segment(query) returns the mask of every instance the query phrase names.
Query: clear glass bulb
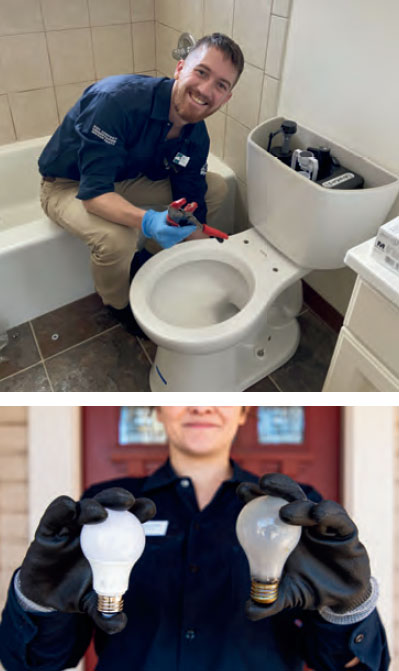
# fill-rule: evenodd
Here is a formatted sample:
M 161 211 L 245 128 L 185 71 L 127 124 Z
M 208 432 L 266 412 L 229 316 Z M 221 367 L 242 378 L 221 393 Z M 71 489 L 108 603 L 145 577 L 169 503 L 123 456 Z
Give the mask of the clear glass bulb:
M 80 540 L 82 551 L 90 564 L 93 576 L 93 587 L 98 595 L 98 610 L 103 613 L 114 613 L 123 610 L 123 602 L 122 595 L 127 591 L 130 573 L 134 565 L 141 555 L 145 546 L 145 535 L 142 524 L 133 514 L 127 511 L 116 511 L 106 508 L 108 515 L 106 519 L 100 523 L 83 525 Z
M 279 516 L 279 509 L 288 502 L 282 498 L 265 495 L 254 499 L 245 505 L 237 518 L 236 531 L 238 539 L 248 559 L 251 576 L 251 598 L 256 602 L 262 604 L 269 604 L 276 600 L 278 595 L 278 586 L 284 565 L 288 557 L 299 541 L 301 534 L 301 527 L 285 523 Z

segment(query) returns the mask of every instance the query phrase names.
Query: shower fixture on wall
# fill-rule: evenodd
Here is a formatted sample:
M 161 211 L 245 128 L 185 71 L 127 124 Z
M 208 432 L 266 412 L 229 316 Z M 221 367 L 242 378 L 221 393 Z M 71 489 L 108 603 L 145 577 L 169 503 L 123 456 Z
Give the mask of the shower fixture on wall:
M 172 51 L 172 55 L 174 59 L 178 60 L 186 58 L 189 52 L 195 44 L 196 42 L 195 38 L 189 33 L 185 32 L 180 35 L 178 42 L 177 48 Z

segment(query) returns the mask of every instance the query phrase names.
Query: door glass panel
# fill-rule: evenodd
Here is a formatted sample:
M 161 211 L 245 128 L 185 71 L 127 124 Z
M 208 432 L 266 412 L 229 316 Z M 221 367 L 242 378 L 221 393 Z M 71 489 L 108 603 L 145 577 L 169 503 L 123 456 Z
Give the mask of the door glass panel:
M 299 444 L 304 441 L 305 421 L 304 407 L 257 407 L 257 424 L 258 442 L 262 444 Z
M 156 414 L 149 406 L 136 407 L 122 406 L 120 412 L 118 430 L 118 441 L 120 445 L 134 444 L 164 444 L 166 441 L 166 435 L 162 424 L 157 421 Z

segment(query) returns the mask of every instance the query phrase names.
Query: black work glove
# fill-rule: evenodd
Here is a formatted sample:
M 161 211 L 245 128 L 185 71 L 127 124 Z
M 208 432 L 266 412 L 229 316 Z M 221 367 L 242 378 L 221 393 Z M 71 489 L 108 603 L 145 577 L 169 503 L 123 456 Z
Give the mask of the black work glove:
M 109 634 L 117 633 L 125 627 L 127 622 L 127 616 L 122 612 L 106 618 L 97 611 L 97 596 L 92 587 L 92 575 L 90 566 L 80 548 L 80 533 L 83 525 L 102 521 L 108 516 L 105 507 L 116 510 L 129 510 L 142 522 L 152 518 L 156 511 L 155 505 L 150 499 L 142 498 L 135 500 L 134 496 L 125 489 L 115 487 L 101 491 L 93 497 L 76 502 L 68 496 L 59 496 L 48 506 L 36 530 L 35 537 L 28 550 L 20 570 L 20 584 L 22 593 L 37 604 L 67 613 L 87 613 L 98 627 Z
M 326 606 L 338 613 L 348 612 L 356 608 L 370 596 L 370 569 L 368 555 L 363 545 L 358 540 L 357 528 L 342 506 L 335 502 L 326 500 L 319 503 L 311 502 L 297 483 L 283 474 L 276 473 L 263 475 L 259 481 L 259 485 L 252 483 L 241 483 L 236 492 L 246 502 L 266 494 L 282 498 L 290 502 L 280 509 L 280 517 L 285 522 L 303 527 L 299 543 L 288 558 L 284 568 L 279 587 L 277 600 L 269 605 L 261 606 L 250 600 L 246 603 L 246 614 L 252 620 L 257 620 L 277 613 L 287 608 L 318 609 Z

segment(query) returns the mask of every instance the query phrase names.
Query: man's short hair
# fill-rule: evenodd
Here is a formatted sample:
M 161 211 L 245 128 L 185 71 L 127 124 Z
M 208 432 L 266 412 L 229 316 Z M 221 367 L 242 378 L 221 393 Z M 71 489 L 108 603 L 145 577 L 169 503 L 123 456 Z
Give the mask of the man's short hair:
M 237 78 L 233 85 L 234 86 L 237 82 L 244 68 L 244 57 L 241 49 L 238 44 L 229 37 L 221 33 L 216 32 L 210 35 L 207 35 L 199 39 L 196 43 L 190 50 L 189 55 L 204 45 L 216 48 L 223 52 L 231 61 L 237 72 Z

